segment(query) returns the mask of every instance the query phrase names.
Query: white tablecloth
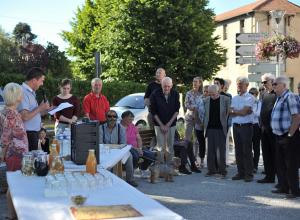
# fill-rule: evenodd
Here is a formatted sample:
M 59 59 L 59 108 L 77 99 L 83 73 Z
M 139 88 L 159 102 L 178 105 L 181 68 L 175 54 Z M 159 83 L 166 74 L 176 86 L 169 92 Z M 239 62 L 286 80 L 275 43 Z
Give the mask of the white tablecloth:
M 124 164 L 127 160 L 130 155 L 130 153 L 131 145 L 127 145 L 127 146 L 121 149 L 111 149 L 109 153 L 103 153 L 102 149 L 101 151 L 100 149 L 100 163 L 97 168 L 99 170 L 100 168 L 109 169 L 113 167 L 120 161 Z M 85 165 L 77 165 L 75 164 L 71 161 L 65 161 L 64 163 L 65 169 L 80 170 L 85 170 Z
M 19 220 L 71 220 L 72 216 L 70 213 L 69 208 L 71 204 L 68 197 L 56 198 L 48 198 L 44 197 L 45 177 L 29 176 L 24 176 L 18 171 L 16 172 L 8 172 L 7 174 L 8 182 L 13 201 L 17 214 Z M 182 217 L 163 206 L 129 185 L 125 182 L 108 171 L 104 170 L 100 170 L 106 175 L 111 175 L 114 181 L 112 186 L 93 192 L 88 198 L 85 205 L 113 205 L 130 204 L 145 217 L 131 218 L 126 218 L 129 219 L 136 220 L 140 219 L 147 220 L 145 219 L 158 220 L 171 220 L 183 219 Z

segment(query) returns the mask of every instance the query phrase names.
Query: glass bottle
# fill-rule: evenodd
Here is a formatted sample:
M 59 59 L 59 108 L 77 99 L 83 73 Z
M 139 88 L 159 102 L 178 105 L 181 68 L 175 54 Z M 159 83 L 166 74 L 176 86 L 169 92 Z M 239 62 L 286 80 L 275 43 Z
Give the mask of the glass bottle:
M 86 163 L 86 172 L 91 174 L 94 175 L 97 171 L 97 161 L 95 155 L 95 150 L 93 149 L 89 149 L 89 152 Z
M 60 150 L 60 141 L 58 139 L 54 138 L 52 142 L 52 144 L 55 144 L 56 146 L 56 151 L 59 156 Z
M 64 173 L 64 166 L 62 158 L 60 156 L 56 155 L 57 156 L 54 156 L 51 164 L 50 173 L 53 174 L 60 173 Z
M 50 152 L 49 157 L 48 163 L 49 167 L 50 171 L 51 170 L 53 158 L 56 156 L 58 156 L 57 150 L 55 149 L 57 149 L 56 144 L 51 144 Z

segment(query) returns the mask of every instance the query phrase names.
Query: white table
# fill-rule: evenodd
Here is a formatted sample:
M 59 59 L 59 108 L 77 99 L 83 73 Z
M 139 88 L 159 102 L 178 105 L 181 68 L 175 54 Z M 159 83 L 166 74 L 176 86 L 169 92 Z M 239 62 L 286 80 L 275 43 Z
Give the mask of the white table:
M 110 152 L 108 153 L 104 153 L 102 154 L 103 151 L 100 150 L 100 163 L 97 168 L 98 170 L 101 168 L 108 169 L 113 168 L 120 160 L 124 164 L 130 155 L 130 153 L 131 145 L 127 145 L 127 146 L 121 149 L 110 149 Z M 65 169 L 84 170 L 85 170 L 85 165 L 77 165 L 75 164 L 71 161 L 65 161 L 64 163 Z
M 56 198 L 48 198 L 44 197 L 45 177 L 29 176 L 23 176 L 20 171 L 15 172 L 7 172 L 8 182 L 14 206 L 19 220 L 73 220 L 72 216 L 69 211 L 70 201 L 68 197 Z M 128 219 L 137 220 L 141 219 L 146 220 L 146 219 L 157 220 L 178 220 L 183 218 L 177 214 L 166 208 L 157 202 L 151 199 L 139 191 L 129 185 L 108 171 L 103 169 L 99 172 L 103 172 L 106 175 L 111 175 L 114 183 L 113 186 L 104 188 L 104 189 L 93 192 L 88 198 L 85 205 L 114 205 L 129 204 L 142 214 L 144 217 L 132 218 L 123 218 L 120 220 Z

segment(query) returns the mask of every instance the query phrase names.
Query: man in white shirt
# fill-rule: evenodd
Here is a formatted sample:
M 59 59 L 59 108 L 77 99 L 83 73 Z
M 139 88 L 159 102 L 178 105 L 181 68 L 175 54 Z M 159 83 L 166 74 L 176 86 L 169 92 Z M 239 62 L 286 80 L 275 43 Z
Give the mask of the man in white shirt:
M 232 100 L 231 106 L 230 113 L 232 117 L 233 129 L 233 133 L 235 145 L 235 153 L 238 171 L 238 173 L 231 180 L 239 180 L 244 179 L 245 182 L 251 182 L 253 179 L 253 167 L 252 146 L 253 124 L 252 126 L 253 118 L 253 106 L 255 101 L 253 96 L 247 92 L 249 82 L 248 78 L 244 77 L 238 77 L 236 81 L 237 85 L 238 95 L 234 96 Z

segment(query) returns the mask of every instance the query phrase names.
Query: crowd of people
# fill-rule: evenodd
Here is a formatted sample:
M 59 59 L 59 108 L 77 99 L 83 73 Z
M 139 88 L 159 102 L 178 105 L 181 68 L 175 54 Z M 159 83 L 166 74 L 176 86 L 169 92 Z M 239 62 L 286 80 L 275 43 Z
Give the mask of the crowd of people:
M 109 101 L 102 93 L 102 79 L 94 78 L 91 82 L 91 92 L 84 97 L 82 105 L 85 118 L 100 121 L 99 136 L 100 143 L 115 144 L 132 144 L 131 154 L 125 164 L 127 182 L 134 186 L 138 185 L 134 179 L 134 169 L 138 167 L 143 171 L 147 169 L 155 160 L 172 168 L 174 155 L 174 149 L 179 152 L 182 163 L 179 167 L 179 172 L 186 174 L 199 173 L 204 166 L 205 154 L 207 158 L 207 171 L 206 176 L 220 175 L 225 179 L 227 172 L 229 137 L 233 136 L 237 169 L 237 173 L 231 180 L 243 180 L 247 182 L 253 181 L 253 175 L 257 172 L 261 146 L 263 158 L 265 177 L 257 182 L 262 183 L 275 183 L 275 176 L 279 180 L 273 193 L 285 193 L 289 199 L 300 196 L 298 171 L 300 154 L 300 133 L 299 129 L 300 119 L 300 97 L 289 90 L 289 79 L 285 76 L 276 77 L 269 73 L 262 76 L 262 88 L 249 88 L 249 80 L 245 77 L 238 77 L 236 81 L 238 95 L 232 96 L 227 92 L 230 82 L 221 78 L 215 78 L 212 85 L 203 86 L 202 78 L 194 77 L 192 84 L 192 89 L 186 93 L 184 105 L 186 109 L 185 118 L 185 131 L 183 137 L 179 137 L 176 128 L 176 124 L 180 106 L 179 94 L 173 87 L 173 82 L 163 68 L 158 68 L 155 75 L 156 79 L 148 85 L 144 98 L 145 104 L 149 110 L 148 121 L 150 128 L 155 129 L 156 143 L 153 151 L 144 148 L 139 131 L 132 122 L 135 116 L 130 110 L 123 113 L 119 123 L 117 113 L 110 109 Z M 41 68 L 33 68 L 27 73 L 25 82 L 21 85 L 14 83 L 9 83 L 4 87 L 3 96 L 6 105 L 0 115 L 0 129 L 2 148 L 2 155 L 0 160 L 6 162 L 8 172 L 20 170 L 23 152 L 40 149 L 49 152 L 49 140 L 46 136 L 46 130 L 42 128 L 41 116 L 53 108 L 64 102 L 69 102 L 73 106 L 55 113 L 55 133 L 63 130 L 77 121 L 80 116 L 80 102 L 78 98 L 71 94 L 72 84 L 71 80 L 65 78 L 60 85 L 60 94 L 53 98 L 52 103 L 47 102 L 46 98 L 39 104 L 36 98 L 36 92 L 43 84 L 46 76 Z M 197 140 L 199 148 L 193 149 L 195 140 Z M 199 155 L 200 161 L 197 165 L 196 155 Z M 187 164 L 191 165 L 189 170 Z

